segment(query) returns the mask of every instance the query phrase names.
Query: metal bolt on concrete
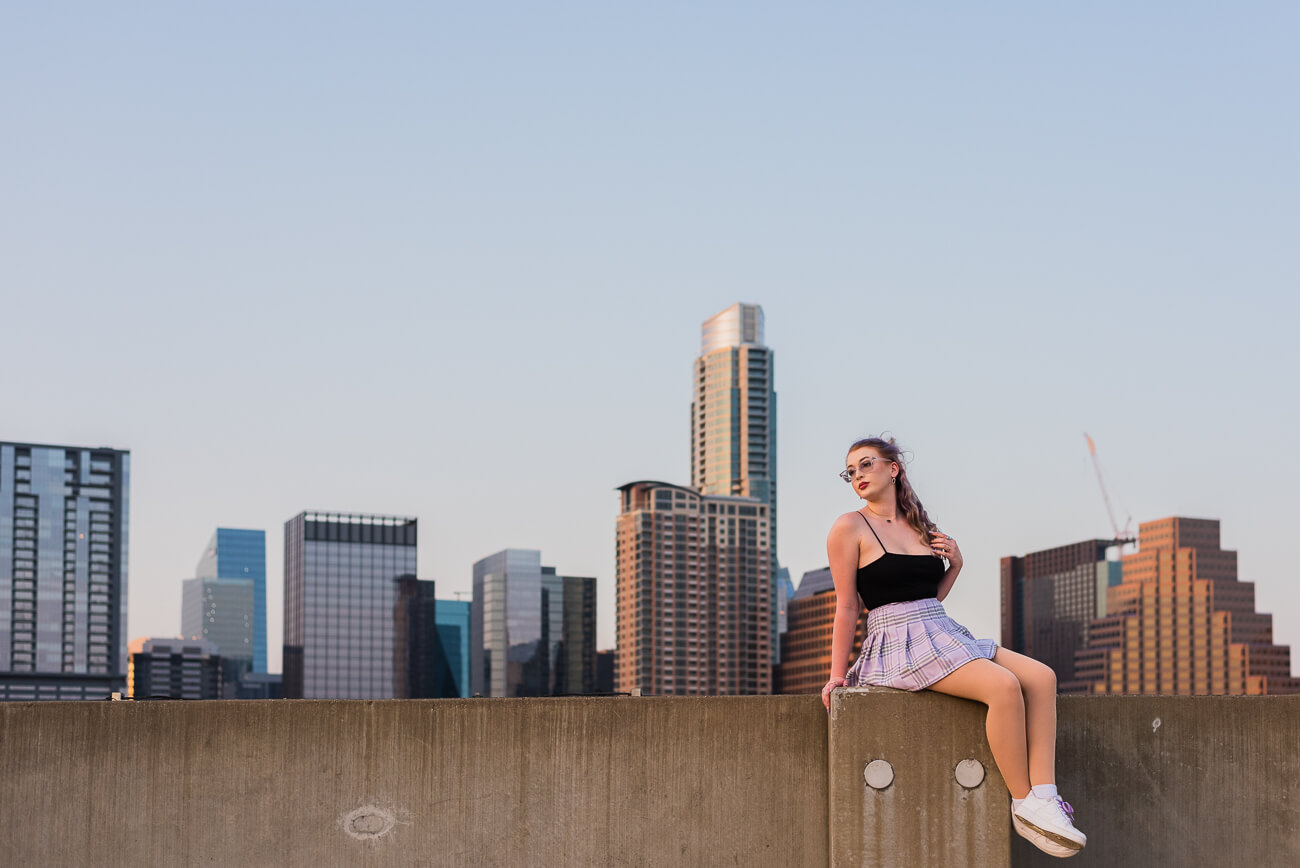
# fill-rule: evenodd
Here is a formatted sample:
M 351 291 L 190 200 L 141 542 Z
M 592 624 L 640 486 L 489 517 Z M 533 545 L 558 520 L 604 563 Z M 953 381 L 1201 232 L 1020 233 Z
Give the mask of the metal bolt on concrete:
M 973 789 L 981 785 L 985 777 L 985 767 L 977 760 L 968 758 L 961 761 L 956 765 L 954 774 L 957 781 L 961 786 L 967 789 Z
M 880 790 L 890 786 L 894 779 L 894 773 L 893 766 L 888 762 L 882 759 L 876 759 L 867 764 L 864 770 L 864 777 L 867 784 L 874 789 Z

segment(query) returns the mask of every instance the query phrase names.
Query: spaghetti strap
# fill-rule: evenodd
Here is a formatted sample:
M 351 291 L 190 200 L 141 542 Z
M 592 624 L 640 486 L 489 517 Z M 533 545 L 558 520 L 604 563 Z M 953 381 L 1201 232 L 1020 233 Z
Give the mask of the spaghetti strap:
M 883 552 L 888 553 L 887 549 L 884 546 L 878 535 L 874 530 L 870 523 L 860 511 L 858 513 L 863 519 L 877 540 L 881 547 Z

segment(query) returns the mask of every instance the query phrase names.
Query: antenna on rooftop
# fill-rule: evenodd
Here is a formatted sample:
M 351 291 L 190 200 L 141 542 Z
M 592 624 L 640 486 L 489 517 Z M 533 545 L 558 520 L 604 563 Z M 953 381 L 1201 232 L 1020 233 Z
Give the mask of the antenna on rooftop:
M 1122 530 L 1120 528 L 1115 517 L 1098 458 L 1095 444 L 1092 438 L 1085 432 L 1085 436 L 1103 499 L 1112 528 L 1115 540 L 1122 544 L 1134 541 L 1131 529 L 1132 519 L 1131 515 L 1127 516 L 1125 524 Z

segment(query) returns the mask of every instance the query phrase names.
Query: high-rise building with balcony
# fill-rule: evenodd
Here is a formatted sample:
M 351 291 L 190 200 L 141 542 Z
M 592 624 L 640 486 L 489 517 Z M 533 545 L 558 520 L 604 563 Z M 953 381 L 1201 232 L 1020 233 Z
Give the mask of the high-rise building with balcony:
M 595 578 L 559 576 L 554 567 L 542 566 L 540 551 L 528 549 L 506 549 L 475 562 L 473 569 L 473 603 L 471 608 L 470 663 L 470 693 L 486 696 L 535 696 L 595 692 Z
M 1061 686 L 1075 681 L 1075 653 L 1086 646 L 1092 621 L 1107 614 L 1108 588 L 1120 582 L 1120 561 L 1108 559 L 1110 550 L 1118 551 L 1119 541 L 1094 539 L 1018 556 L 1006 556 L 1001 559 L 1001 644 L 1008 649 L 1029 655 L 1052 667 Z
M 0 442 L 0 700 L 37 700 L 102 699 L 125 688 L 127 671 L 126 626 L 130 453 L 115 449 Z
M 694 365 L 693 399 L 691 409 L 691 485 L 703 494 L 754 497 L 767 505 L 771 564 L 770 575 L 769 628 L 773 658 L 779 654 L 777 618 L 780 610 L 777 582 L 779 567 L 777 545 L 777 398 L 774 386 L 774 352 L 764 344 L 764 314 L 760 305 L 737 303 L 707 319 L 701 328 L 701 352 Z
M 697 490 L 662 482 L 640 481 L 621 486 L 616 538 L 617 586 L 617 639 L 616 688 L 619 693 L 640 689 L 648 693 L 687 695 L 771 693 L 772 564 L 768 504 L 757 498 L 702 494 Z
M 1061 689 L 1102 694 L 1267 694 L 1300 692 L 1300 681 L 1290 674 L 1290 648 L 1272 643 L 1272 615 L 1255 612 L 1254 583 L 1238 581 L 1236 551 L 1220 549 L 1220 526 L 1218 520 L 1172 517 L 1140 524 L 1138 551 L 1122 558 L 1122 581 L 1107 588 L 1106 615 L 1089 624 L 1086 646 L 1076 653 L 1075 682 Z
M 285 523 L 283 687 L 285 698 L 338 698 L 379 699 L 394 698 L 394 615 L 398 589 L 397 578 L 416 573 L 417 519 L 408 517 L 307 511 Z
M 228 528 L 217 528 L 196 566 L 195 576 L 204 579 L 233 580 L 247 580 L 252 582 L 253 594 L 253 612 L 251 630 L 251 663 L 253 672 L 265 673 L 267 669 L 266 561 L 266 531 Z M 234 650 L 222 648 L 222 655 L 230 655 Z

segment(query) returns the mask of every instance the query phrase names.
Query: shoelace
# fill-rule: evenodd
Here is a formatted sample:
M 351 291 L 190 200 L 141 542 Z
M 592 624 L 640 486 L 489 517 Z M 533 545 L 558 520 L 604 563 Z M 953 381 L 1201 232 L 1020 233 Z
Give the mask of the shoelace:
M 1059 797 L 1056 800 L 1061 807 L 1071 823 L 1073 822 L 1074 810 L 1070 804 Z

